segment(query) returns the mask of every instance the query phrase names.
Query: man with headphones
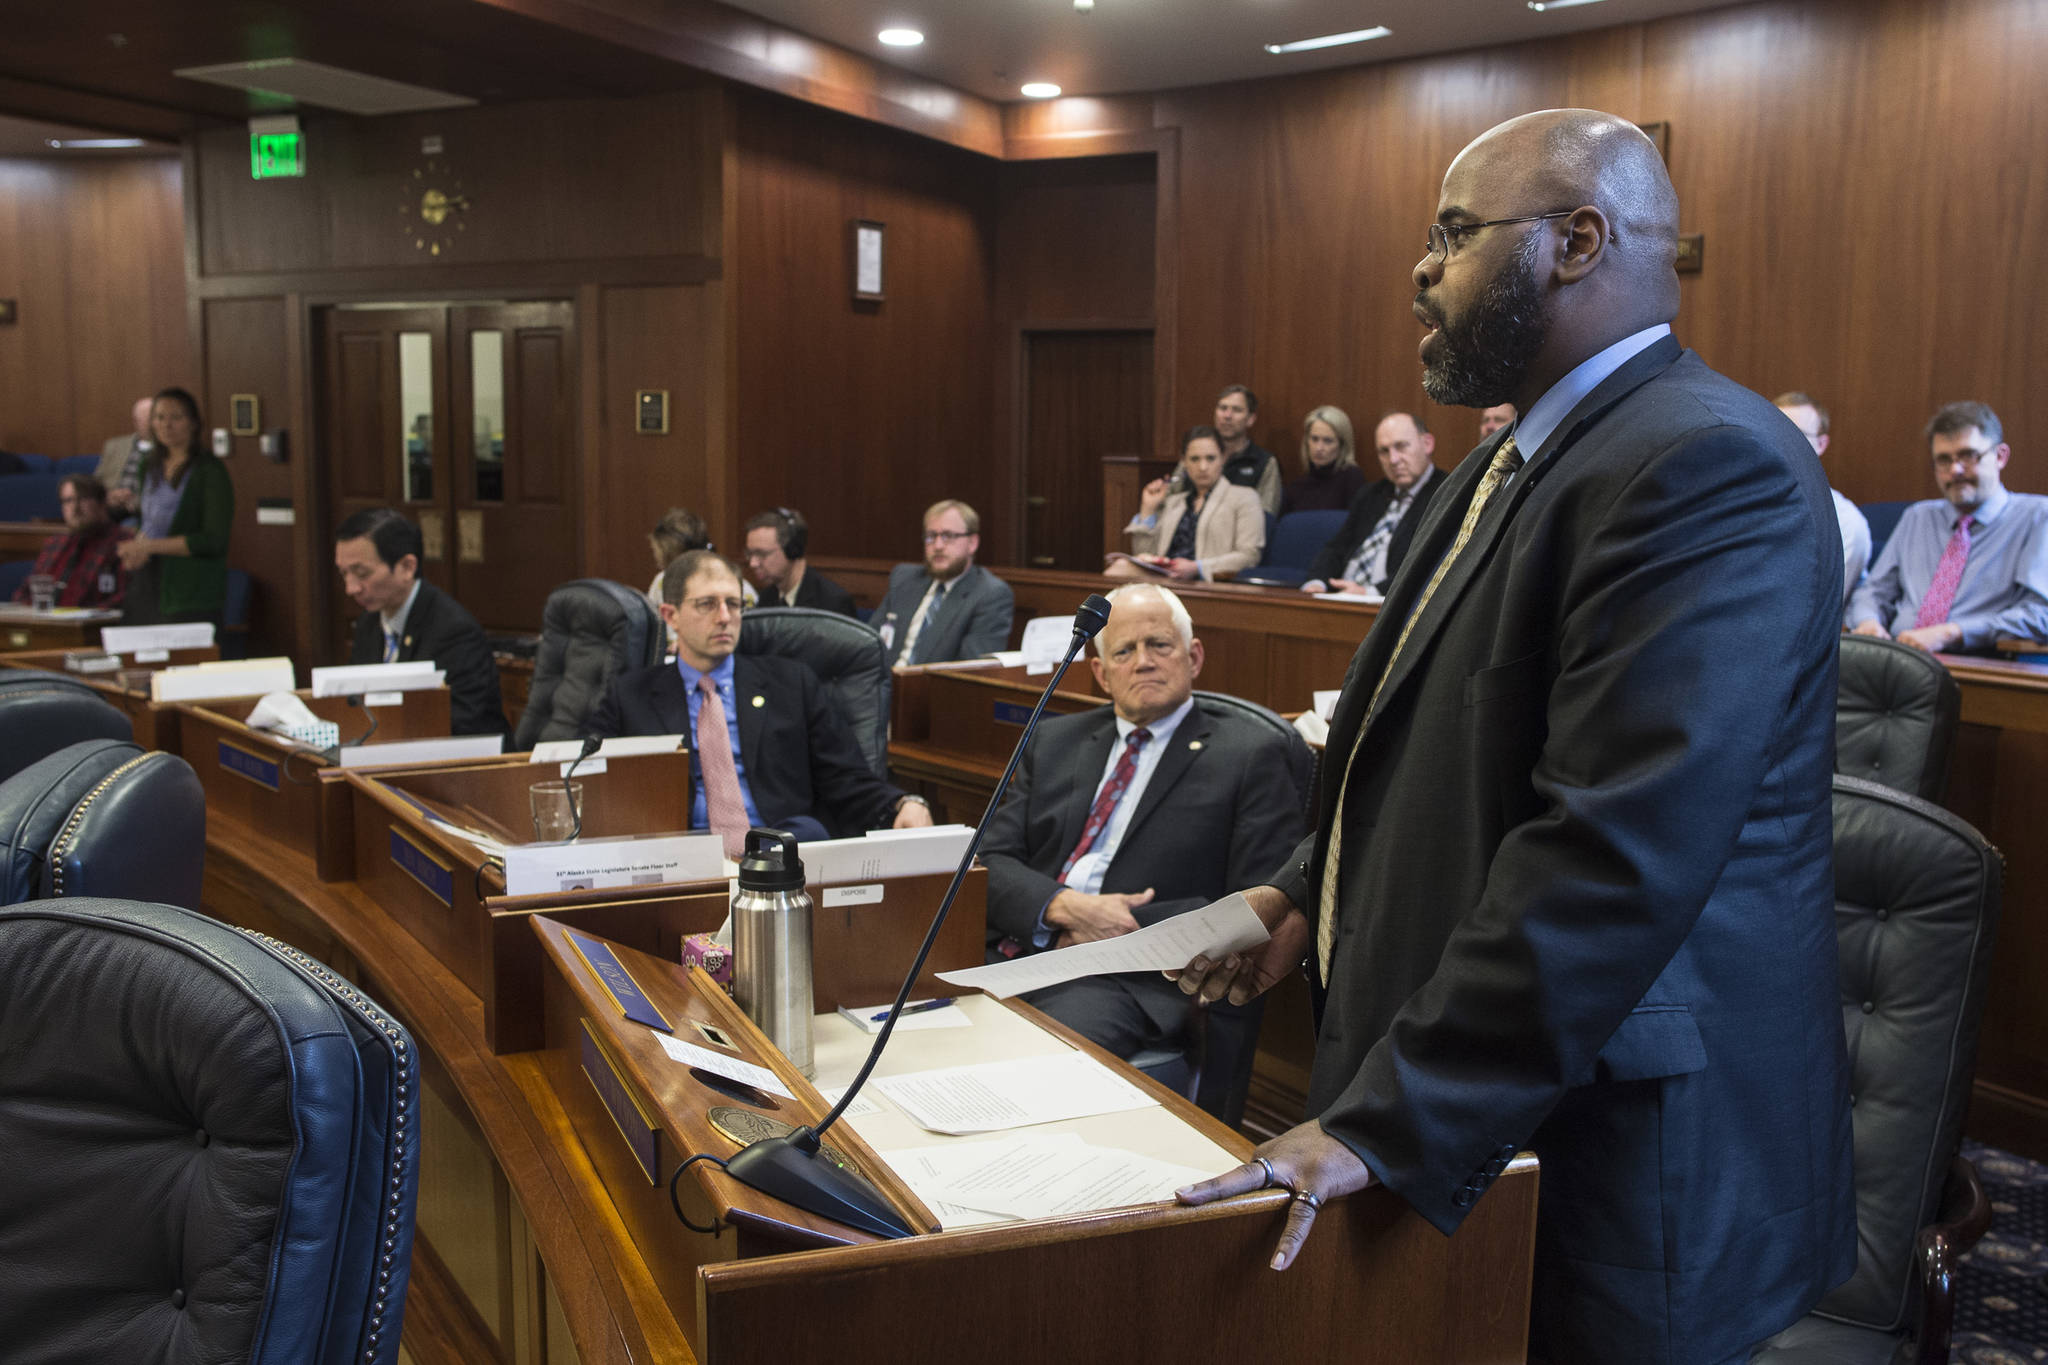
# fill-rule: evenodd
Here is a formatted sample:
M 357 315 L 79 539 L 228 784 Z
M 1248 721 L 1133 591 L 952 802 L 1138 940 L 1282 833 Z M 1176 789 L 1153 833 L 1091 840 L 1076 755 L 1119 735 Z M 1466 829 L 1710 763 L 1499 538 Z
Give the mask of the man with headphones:
M 844 588 L 819 574 L 808 571 L 806 558 L 808 526 L 800 512 L 785 506 L 760 513 L 745 524 L 744 566 L 759 595 L 759 607 L 797 606 L 830 611 L 858 619 L 854 600 Z

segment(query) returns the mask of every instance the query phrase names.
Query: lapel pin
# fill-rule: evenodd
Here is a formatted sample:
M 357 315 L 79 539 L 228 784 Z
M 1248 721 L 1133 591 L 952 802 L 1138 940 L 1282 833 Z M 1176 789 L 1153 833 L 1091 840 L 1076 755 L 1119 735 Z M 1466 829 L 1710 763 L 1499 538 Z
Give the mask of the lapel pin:
M 765 706 L 765 696 L 756 694 L 751 701 L 751 705 L 756 708 L 761 708 Z
M 1189 743 L 1188 748 L 1192 751 L 1198 751 L 1202 749 L 1204 744 L 1199 740 L 1194 740 Z

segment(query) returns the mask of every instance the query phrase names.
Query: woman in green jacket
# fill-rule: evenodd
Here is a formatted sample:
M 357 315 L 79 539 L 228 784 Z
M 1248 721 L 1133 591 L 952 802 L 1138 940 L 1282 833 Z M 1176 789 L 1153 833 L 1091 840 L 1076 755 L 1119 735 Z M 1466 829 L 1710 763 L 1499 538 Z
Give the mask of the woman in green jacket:
M 226 586 L 226 556 L 234 513 L 234 490 L 226 467 L 201 444 L 203 424 L 195 398 L 185 390 L 173 386 L 155 395 L 151 418 L 156 447 L 144 462 L 139 500 L 140 527 L 136 536 L 120 545 L 119 554 L 130 575 L 124 606 L 124 622 L 132 624 L 185 621 L 221 621 Z

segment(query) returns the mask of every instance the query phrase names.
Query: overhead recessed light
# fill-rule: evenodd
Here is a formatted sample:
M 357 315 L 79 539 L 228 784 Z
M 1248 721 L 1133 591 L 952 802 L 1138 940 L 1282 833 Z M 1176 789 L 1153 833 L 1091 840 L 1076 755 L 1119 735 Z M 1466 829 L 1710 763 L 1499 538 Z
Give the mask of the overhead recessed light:
M 1527 0 L 1527 6 L 1530 10 L 1540 13 L 1555 9 L 1562 9 L 1600 2 L 1600 0 Z
M 1095 0 L 1073 0 L 1073 6 L 1076 11 L 1085 13 L 1094 11 L 1095 6 Z
M 1060 85 L 1044 82 L 1029 82 L 1021 86 L 1021 94 L 1028 98 L 1037 99 L 1046 99 L 1058 97 L 1062 92 Z
M 878 40 L 885 45 L 896 47 L 913 47 L 921 45 L 924 41 L 924 34 L 918 30 L 906 28 L 890 28 L 879 31 Z
M 1383 26 L 1377 26 L 1372 28 L 1278 44 L 1266 44 L 1263 49 L 1270 54 L 1281 55 L 1361 42 L 1390 36 L 1391 30 Z
M 47 146 L 60 150 L 100 150 L 140 148 L 147 144 L 142 138 L 103 138 L 99 139 L 45 139 Z

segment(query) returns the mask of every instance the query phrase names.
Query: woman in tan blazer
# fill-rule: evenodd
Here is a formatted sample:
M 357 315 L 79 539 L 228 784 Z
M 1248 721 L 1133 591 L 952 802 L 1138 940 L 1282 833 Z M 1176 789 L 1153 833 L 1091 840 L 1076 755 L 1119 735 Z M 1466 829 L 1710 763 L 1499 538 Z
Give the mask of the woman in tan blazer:
M 1211 426 L 1196 426 L 1182 437 L 1181 456 L 1187 487 L 1169 494 L 1167 479 L 1154 480 L 1143 489 L 1139 513 L 1125 529 L 1131 544 L 1130 555 L 1115 557 L 1104 571 L 1110 578 L 1137 579 L 1165 576 L 1181 580 L 1225 580 L 1260 561 L 1265 543 L 1265 515 L 1256 491 L 1222 481 L 1223 459 L 1220 438 Z

